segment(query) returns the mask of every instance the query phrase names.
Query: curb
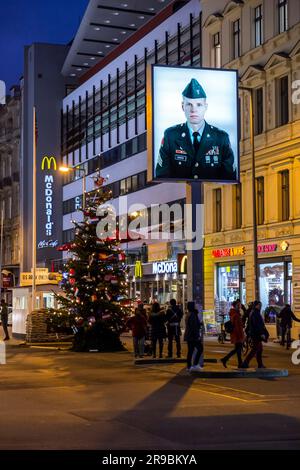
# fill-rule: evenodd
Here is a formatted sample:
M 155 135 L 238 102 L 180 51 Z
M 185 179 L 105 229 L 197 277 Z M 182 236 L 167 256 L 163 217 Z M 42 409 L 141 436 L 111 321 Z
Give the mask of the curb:
M 286 377 L 289 375 L 288 370 L 284 369 L 250 369 L 246 370 L 236 370 L 222 371 L 212 370 L 192 371 L 188 374 L 194 377 L 205 378 L 265 378 Z
M 145 359 L 142 358 L 134 360 L 134 364 L 136 365 L 151 364 L 163 364 L 186 363 L 186 359 L 185 358 L 175 359 L 177 358 L 171 359 L 166 358 L 154 359 Z M 205 364 L 206 363 L 217 363 L 217 359 L 212 358 L 212 359 L 207 358 L 209 359 L 204 359 Z

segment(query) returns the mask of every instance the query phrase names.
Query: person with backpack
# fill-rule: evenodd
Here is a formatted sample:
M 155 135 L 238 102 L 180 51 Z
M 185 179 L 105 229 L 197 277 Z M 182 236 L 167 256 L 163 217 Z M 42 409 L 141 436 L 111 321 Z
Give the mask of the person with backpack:
M 200 321 L 199 317 L 198 312 L 195 307 L 195 302 L 188 302 L 187 307 L 186 322 L 184 338 L 188 345 L 187 362 L 187 371 L 199 371 L 203 369 L 199 364 L 200 359 L 203 351 L 202 336 L 202 331 L 203 325 Z M 192 354 L 196 351 L 195 355 Z M 192 358 L 193 360 L 193 366 L 192 363 Z
M 285 306 L 280 312 L 277 316 L 280 318 L 281 337 L 281 341 L 280 344 L 284 346 L 285 344 L 285 339 L 287 332 L 290 336 L 290 331 L 292 327 L 292 321 L 300 322 L 300 319 L 297 318 L 291 309 L 291 305 L 287 304 Z M 287 334 L 287 344 L 290 340 L 290 339 Z
M 248 324 L 247 329 L 247 333 L 251 341 L 251 349 L 249 353 L 243 362 L 242 368 L 248 368 L 251 360 L 256 356 L 258 368 L 265 368 L 262 360 L 263 346 L 262 341 L 267 342 L 269 335 L 267 330 L 263 319 L 261 313 L 261 309 L 262 305 L 260 301 L 254 301 L 253 308 L 249 316 Z
M 227 327 L 230 331 L 231 343 L 235 346 L 233 350 L 229 352 L 226 356 L 221 359 L 221 361 L 224 367 L 227 368 L 227 362 L 232 356 L 236 354 L 238 359 L 238 368 L 241 368 L 243 363 L 242 358 L 242 352 L 244 337 L 243 325 L 242 318 L 240 312 L 240 303 L 237 299 L 236 301 L 232 302 L 232 306 L 229 313 L 230 319 L 230 323 Z
M 170 299 L 170 306 L 166 313 L 167 324 L 168 342 L 168 358 L 172 358 L 173 354 L 173 339 L 175 339 L 177 352 L 177 358 L 181 358 L 181 344 L 180 340 L 181 332 L 180 324 L 183 314 L 183 313 L 176 303 L 176 299 Z

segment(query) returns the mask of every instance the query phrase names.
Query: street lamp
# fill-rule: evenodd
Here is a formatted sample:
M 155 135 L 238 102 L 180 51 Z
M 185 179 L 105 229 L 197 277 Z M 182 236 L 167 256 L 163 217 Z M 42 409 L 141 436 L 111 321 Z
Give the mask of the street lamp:
M 71 171 L 74 171 L 83 172 L 82 185 L 83 196 L 82 197 L 82 205 L 83 211 L 85 208 L 85 202 L 86 184 L 86 180 L 87 172 L 85 168 L 75 167 L 61 166 L 59 169 L 59 171 L 63 173 L 67 173 Z
M 257 238 L 257 219 L 256 196 L 256 183 L 255 160 L 254 133 L 254 108 L 253 104 L 254 100 L 253 98 L 254 92 L 253 88 L 239 86 L 239 90 L 245 91 L 249 93 L 250 101 L 250 132 L 251 150 L 252 172 L 252 194 L 253 216 L 253 249 L 254 271 L 254 277 L 255 299 L 258 300 L 259 298 L 258 271 L 258 260 L 257 247 L 258 243 Z

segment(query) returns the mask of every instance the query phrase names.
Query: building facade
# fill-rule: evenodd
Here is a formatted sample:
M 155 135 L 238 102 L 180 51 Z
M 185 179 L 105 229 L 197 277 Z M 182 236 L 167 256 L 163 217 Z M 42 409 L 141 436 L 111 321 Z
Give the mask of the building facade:
M 18 284 L 20 267 L 20 129 L 21 121 L 20 88 L 14 85 L 10 90 L 10 96 L 7 97 L 6 104 L 0 106 L 0 172 L 1 176 L 0 191 L 0 219 L 3 210 L 4 219 L 3 228 L 3 238 L 1 239 L 2 261 L 2 288 L 7 301 L 11 304 L 11 292 L 10 288 Z
M 73 76 L 79 72 L 81 85 L 63 100 L 63 130 L 62 155 L 64 164 L 86 170 L 88 192 L 94 189 L 93 177 L 96 173 L 97 167 L 101 167 L 101 175 L 107 178 L 105 184 L 113 190 L 113 202 L 118 217 L 128 213 L 128 208 L 137 203 L 142 203 L 146 206 L 145 213 L 146 218 L 151 205 L 185 203 L 186 192 L 185 183 L 147 183 L 146 114 L 146 77 L 148 64 L 188 65 L 196 67 L 200 65 L 200 4 L 198 0 L 187 2 L 172 1 L 168 2 L 146 1 L 143 5 L 143 13 L 126 12 L 126 7 L 130 8 L 130 2 L 103 14 L 101 24 L 96 25 L 97 8 L 94 12 L 91 1 L 73 44 L 77 44 L 77 49 L 71 49 L 70 54 L 84 54 L 79 38 L 88 37 L 97 44 L 99 54 L 113 47 L 114 40 L 120 44 L 94 67 L 89 67 L 97 51 L 93 51 L 93 56 L 86 55 L 86 73 L 82 75 L 82 67 L 70 69 L 69 64 L 74 63 L 68 55 L 63 69 Z M 173 297 L 184 301 L 186 286 L 186 275 L 178 273 L 177 255 L 185 251 L 185 241 L 173 241 L 171 236 L 167 241 L 130 240 L 122 246 L 128 253 L 128 261 L 131 266 L 130 279 L 130 296 L 148 300 L 155 297 L 162 303 Z M 75 210 L 81 205 L 82 183 L 82 173 L 71 172 L 67 177 L 63 190 L 63 242 L 69 242 L 73 236 L 73 220 L 80 220 L 81 214 Z M 140 29 L 137 24 L 151 13 L 153 15 Z M 102 39 L 101 32 L 105 23 L 106 36 Z M 131 33 L 125 43 L 121 38 Z M 110 23 L 113 29 L 109 31 Z
M 61 69 L 68 51 L 70 47 L 63 45 L 37 43 L 25 47 L 24 56 L 24 76 L 21 83 L 22 117 L 21 162 L 21 210 L 22 236 L 20 241 L 21 251 L 21 272 L 30 272 L 32 268 L 33 181 L 33 145 L 34 139 L 36 144 L 36 167 L 35 176 L 37 191 L 35 211 L 37 222 L 36 238 L 37 246 L 37 267 L 47 267 L 53 271 L 53 264 L 61 257 L 56 247 L 61 244 L 62 179 L 58 169 L 60 158 L 61 129 L 60 122 L 60 102 L 66 94 L 69 86 L 74 80 L 70 77 L 66 78 L 62 76 Z M 35 124 L 33 118 L 34 108 L 36 117 Z
M 238 69 L 240 85 L 254 90 L 254 114 L 257 222 L 258 232 L 258 265 L 260 298 L 264 309 L 270 306 L 281 306 L 289 302 L 300 315 L 300 191 L 299 187 L 300 167 L 300 106 L 297 91 L 297 82 L 300 78 L 300 3 L 296 0 L 277 0 L 213 1 L 203 0 L 203 65 L 209 67 L 220 67 Z M 205 238 L 205 308 L 223 307 L 239 296 L 245 303 L 254 300 L 253 229 L 249 94 L 241 89 L 239 93 L 240 99 L 241 138 L 240 143 L 240 184 L 231 186 L 211 184 L 205 186 L 206 233 Z M 266 316 L 267 322 L 275 320 Z

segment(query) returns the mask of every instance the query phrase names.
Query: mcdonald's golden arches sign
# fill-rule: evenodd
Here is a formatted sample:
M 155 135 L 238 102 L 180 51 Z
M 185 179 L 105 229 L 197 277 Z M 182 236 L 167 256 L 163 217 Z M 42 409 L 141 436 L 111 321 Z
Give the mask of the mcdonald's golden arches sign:
M 49 170 L 54 169 L 52 170 L 57 170 L 57 166 L 56 159 L 54 156 L 47 157 L 49 156 L 44 156 L 42 160 L 41 167 L 42 170 Z

